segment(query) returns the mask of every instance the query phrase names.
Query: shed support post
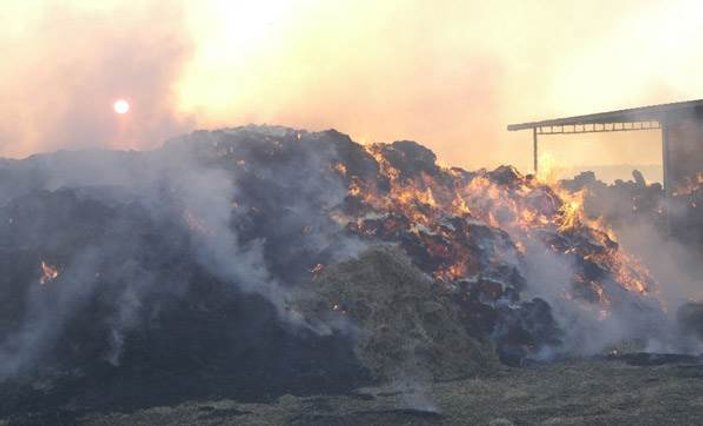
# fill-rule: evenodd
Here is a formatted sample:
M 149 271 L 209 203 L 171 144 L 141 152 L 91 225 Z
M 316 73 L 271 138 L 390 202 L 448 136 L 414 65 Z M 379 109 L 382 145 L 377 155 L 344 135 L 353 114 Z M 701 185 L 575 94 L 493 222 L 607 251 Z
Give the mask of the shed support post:
M 538 137 L 537 128 L 533 126 L 533 170 L 535 175 L 539 174 L 538 173 Z
M 670 130 L 670 126 L 665 122 L 661 122 L 662 142 L 662 161 L 663 173 L 662 177 L 664 193 L 666 198 L 670 197 L 672 192 L 670 170 L 670 153 L 669 148 Z
M 669 199 L 673 191 L 670 172 L 670 125 L 665 121 L 661 121 L 662 147 L 662 182 L 665 200 Z M 672 234 L 672 226 L 671 211 L 668 202 L 664 202 L 664 229 L 667 234 Z

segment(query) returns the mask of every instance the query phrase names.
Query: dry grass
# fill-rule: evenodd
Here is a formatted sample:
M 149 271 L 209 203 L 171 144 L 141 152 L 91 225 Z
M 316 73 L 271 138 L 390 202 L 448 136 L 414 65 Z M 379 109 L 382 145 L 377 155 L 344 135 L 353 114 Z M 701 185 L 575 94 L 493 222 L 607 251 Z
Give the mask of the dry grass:
M 634 425 L 699 424 L 703 411 L 703 366 L 690 367 L 671 365 L 652 368 L 631 367 L 617 362 L 575 362 L 516 369 L 503 369 L 489 377 L 428 384 L 421 396 L 416 389 L 411 391 L 390 387 L 363 388 L 351 395 L 298 398 L 288 395 L 271 404 L 245 404 L 234 401 L 192 402 L 174 407 L 160 407 L 127 414 L 111 413 L 91 414 L 80 419 L 81 423 L 93 425 L 136 425 L 159 424 L 207 425 L 222 424 L 257 425 L 294 424 L 317 425 L 384 425 L 465 424 L 506 425 L 515 424 Z M 436 412 L 431 411 L 428 404 L 434 405 Z

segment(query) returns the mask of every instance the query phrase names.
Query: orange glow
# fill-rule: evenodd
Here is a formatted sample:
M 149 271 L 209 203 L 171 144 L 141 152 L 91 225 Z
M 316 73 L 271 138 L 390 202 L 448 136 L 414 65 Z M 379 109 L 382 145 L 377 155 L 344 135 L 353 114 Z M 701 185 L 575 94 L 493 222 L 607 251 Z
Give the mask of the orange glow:
M 452 0 L 425 1 L 319 0 L 188 0 L 174 4 L 157 1 L 65 0 L 58 9 L 50 0 L 4 4 L 6 18 L 0 26 L 0 49 L 14 59 L 0 67 L 0 136 L 11 143 L 0 145 L 0 156 L 18 157 L 84 143 L 151 149 L 168 137 L 194 129 L 254 123 L 274 123 L 315 130 L 333 127 L 369 143 L 405 139 L 420 140 L 436 152 L 443 163 L 471 168 L 511 164 L 526 172 L 531 169 L 530 135 L 505 131 L 509 123 L 702 97 L 703 56 L 694 54 L 703 41 L 703 9 L 697 0 L 609 1 L 506 1 Z M 661 162 L 656 132 L 630 134 L 542 138 L 541 151 L 552 153 L 560 166 Z M 129 93 L 132 105 L 139 105 L 139 119 L 117 125 L 106 105 L 114 102 L 114 93 Z M 81 133 L 81 122 L 95 131 Z M 650 46 L 644 52 L 631 46 Z
M 506 185 L 495 184 L 486 170 L 482 170 L 475 174 L 463 175 L 457 170 L 447 173 L 456 181 L 450 186 L 437 182 L 424 171 L 413 177 L 404 176 L 385 159 L 380 145 L 370 145 L 365 148 L 380 164 L 381 172 L 391 184 L 389 191 L 381 191 L 353 178 L 349 184 L 348 195 L 358 198 L 377 211 L 386 211 L 411 220 L 411 229 L 431 254 L 447 262 L 434 273 L 437 279 L 451 281 L 472 274 L 472 255 L 465 247 L 458 244 L 450 248 L 433 240 L 433 235 L 449 235 L 441 223 L 449 215 L 474 218 L 508 232 L 515 244 L 516 251 L 524 254 L 530 242 L 539 241 L 542 234 L 559 235 L 569 242 L 573 235 L 595 242 L 593 247 L 568 245 L 564 247 L 548 245 L 555 253 L 567 255 L 575 253 L 613 273 L 618 283 L 628 290 L 642 294 L 649 293 L 650 273 L 641 263 L 618 246 L 613 231 L 605 226 L 601 218 L 591 219 L 583 211 L 584 199 L 588 194 L 584 191 L 571 193 L 556 185 L 522 175 L 514 169 L 507 167 L 495 172 L 505 175 Z M 580 285 L 590 287 L 604 307 L 609 303 L 601 283 L 585 282 L 585 278 L 576 278 Z M 387 218 L 383 225 L 383 231 L 392 233 L 400 225 Z M 355 220 L 338 216 L 340 223 L 355 222 L 363 235 L 363 217 Z

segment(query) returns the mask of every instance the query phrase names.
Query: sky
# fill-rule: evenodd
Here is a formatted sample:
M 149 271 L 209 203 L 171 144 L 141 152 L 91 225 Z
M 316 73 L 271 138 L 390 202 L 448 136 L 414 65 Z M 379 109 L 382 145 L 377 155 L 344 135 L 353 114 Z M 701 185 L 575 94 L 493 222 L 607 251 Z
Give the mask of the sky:
M 433 148 L 442 164 L 473 168 L 512 164 L 527 172 L 531 166 L 531 135 L 527 132 L 506 132 L 506 124 L 703 97 L 703 2 L 696 0 L 334 0 L 266 0 L 100 1 L 0 0 L 0 50 L 4 58 L 0 71 L 0 156 L 21 158 L 35 153 L 86 147 L 149 149 L 157 147 L 167 138 L 196 129 L 268 123 L 317 130 L 335 128 L 364 143 L 412 139 Z M 657 132 L 543 138 L 542 152 L 562 167 L 623 164 L 657 164 L 661 155 Z M 132 109 L 126 114 L 116 114 L 112 106 L 117 99 L 127 99 Z

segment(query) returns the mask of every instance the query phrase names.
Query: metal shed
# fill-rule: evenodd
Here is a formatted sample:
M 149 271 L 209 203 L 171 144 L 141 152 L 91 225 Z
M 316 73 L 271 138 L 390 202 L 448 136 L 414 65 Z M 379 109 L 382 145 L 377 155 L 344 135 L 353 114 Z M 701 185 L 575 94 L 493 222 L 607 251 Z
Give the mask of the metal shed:
M 563 118 L 508 125 L 508 131 L 533 130 L 533 166 L 536 173 L 538 169 L 538 136 L 626 131 L 656 130 L 661 132 L 663 183 L 665 192 L 668 196 L 679 187 L 688 184 L 693 179 L 699 179 L 703 170 L 703 99 L 690 101 L 671 103 L 605 112 Z

